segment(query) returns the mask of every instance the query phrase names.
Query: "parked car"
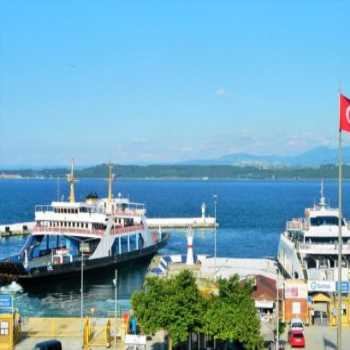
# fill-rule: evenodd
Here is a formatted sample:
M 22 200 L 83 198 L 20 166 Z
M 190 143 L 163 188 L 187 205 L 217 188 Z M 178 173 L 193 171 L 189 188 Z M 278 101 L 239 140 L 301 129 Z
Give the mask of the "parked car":
M 60 341 L 56 340 L 47 340 L 49 341 L 44 341 L 36 344 L 33 349 L 34 350 L 62 350 L 62 345 Z
M 293 318 L 290 323 L 290 329 L 293 330 L 299 330 L 303 331 L 304 329 L 304 324 L 302 320 L 298 318 Z
M 288 333 L 288 341 L 292 348 L 293 347 L 300 347 L 304 348 L 305 346 L 305 341 L 304 332 L 301 330 L 290 330 Z

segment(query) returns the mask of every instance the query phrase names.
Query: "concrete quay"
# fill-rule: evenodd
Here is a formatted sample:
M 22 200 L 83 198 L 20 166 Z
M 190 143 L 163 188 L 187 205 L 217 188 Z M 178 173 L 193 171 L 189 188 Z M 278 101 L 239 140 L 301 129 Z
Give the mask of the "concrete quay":
M 215 218 L 211 217 L 198 217 L 196 218 L 147 218 L 147 223 L 149 228 L 154 229 L 164 228 L 167 229 L 181 229 L 190 227 L 195 228 L 203 228 L 201 229 L 215 228 Z M 19 223 L 0 225 L 0 237 L 8 237 L 18 235 L 26 235 L 30 233 L 34 228 L 35 222 L 21 222 Z M 217 222 L 216 226 L 218 226 Z

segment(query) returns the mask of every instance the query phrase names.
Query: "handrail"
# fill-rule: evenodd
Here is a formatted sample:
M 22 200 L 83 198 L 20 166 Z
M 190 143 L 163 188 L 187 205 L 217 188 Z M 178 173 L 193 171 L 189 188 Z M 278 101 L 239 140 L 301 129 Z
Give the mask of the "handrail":
M 105 232 L 105 230 L 97 229 L 82 229 L 78 228 L 62 227 L 48 227 L 35 225 L 33 228 L 33 232 L 48 232 L 67 233 L 88 234 L 92 234 L 102 236 Z M 143 230 L 145 226 L 141 225 L 134 225 L 130 226 L 127 226 L 118 228 L 114 228 L 111 230 L 111 234 L 118 234 L 130 232 L 137 230 Z
M 286 229 L 289 230 L 300 230 L 300 231 L 309 229 L 309 225 L 304 219 L 300 218 L 295 218 L 297 219 L 294 219 L 287 221 L 286 225 Z
M 323 249 L 334 250 L 338 251 L 338 244 L 336 243 L 300 243 L 299 245 L 299 249 L 308 250 L 310 250 L 315 249 L 315 250 L 319 249 Z M 346 251 L 350 250 L 350 244 L 344 244 L 344 242 L 342 246 L 344 251 Z
M 89 208 L 87 212 L 69 213 L 71 212 L 55 212 L 53 207 L 49 205 L 39 205 L 35 206 L 35 212 L 39 213 L 52 213 L 67 216 L 76 216 L 80 214 L 107 214 L 107 211 L 102 208 Z M 140 211 L 144 211 L 144 209 L 136 208 L 135 209 L 115 210 L 112 211 L 113 216 L 129 216 L 138 217 L 143 215 L 144 214 Z M 74 208 L 77 209 L 79 208 Z

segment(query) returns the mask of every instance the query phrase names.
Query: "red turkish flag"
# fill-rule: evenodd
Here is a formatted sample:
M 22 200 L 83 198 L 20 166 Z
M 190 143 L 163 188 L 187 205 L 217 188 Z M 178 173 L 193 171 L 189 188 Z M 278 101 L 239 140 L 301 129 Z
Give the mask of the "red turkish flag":
M 340 95 L 340 123 L 339 127 L 340 131 L 344 130 L 345 131 L 350 132 L 350 99 L 342 95 Z

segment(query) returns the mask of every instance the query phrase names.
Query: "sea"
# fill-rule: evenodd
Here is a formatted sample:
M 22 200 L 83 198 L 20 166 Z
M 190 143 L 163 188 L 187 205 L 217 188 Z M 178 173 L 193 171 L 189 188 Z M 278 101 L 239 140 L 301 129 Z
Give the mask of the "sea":
M 114 195 L 122 194 L 132 201 L 145 203 L 148 217 L 156 218 L 167 217 L 200 217 L 201 207 L 205 202 L 207 215 L 214 216 L 214 197 L 216 195 L 218 228 L 217 233 L 217 255 L 224 257 L 256 258 L 269 257 L 276 257 L 280 235 L 288 219 L 304 216 L 304 209 L 318 202 L 320 195 L 320 181 L 290 181 L 172 180 L 116 180 L 113 185 Z M 68 186 L 64 180 L 50 179 L 13 179 L 0 181 L 0 224 L 33 221 L 35 205 L 47 204 L 58 199 L 68 199 Z M 148 266 L 144 263 L 133 263 L 118 270 L 118 286 L 116 290 L 113 283 L 114 273 L 99 274 L 83 281 L 84 314 L 92 316 L 108 316 L 113 314 L 116 299 L 119 312 L 129 309 L 131 294 L 142 287 Z M 80 278 L 55 283 L 35 285 L 13 294 L 16 308 L 25 316 L 80 316 L 81 292 Z M 103 179 L 81 179 L 76 184 L 76 200 L 84 200 L 85 196 L 95 191 L 99 196 L 106 196 L 107 188 L 107 181 Z M 214 229 L 200 229 L 194 231 L 194 253 L 214 255 Z M 171 237 L 166 247 L 159 252 L 162 254 L 186 254 L 186 230 L 169 230 Z M 17 252 L 25 241 L 24 237 L 0 238 L 0 258 Z M 326 181 L 324 185 L 327 201 L 332 206 L 337 206 L 337 181 Z M 350 217 L 350 182 L 344 182 L 344 215 Z M 0 292 L 8 292 L 9 288 L 1 287 Z

